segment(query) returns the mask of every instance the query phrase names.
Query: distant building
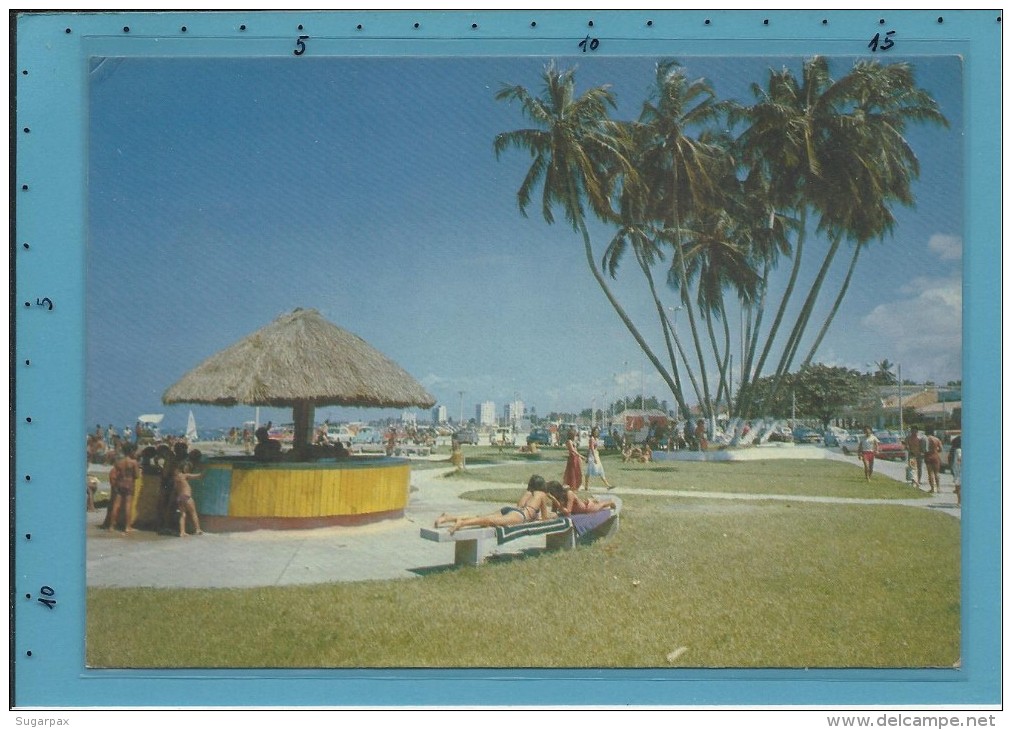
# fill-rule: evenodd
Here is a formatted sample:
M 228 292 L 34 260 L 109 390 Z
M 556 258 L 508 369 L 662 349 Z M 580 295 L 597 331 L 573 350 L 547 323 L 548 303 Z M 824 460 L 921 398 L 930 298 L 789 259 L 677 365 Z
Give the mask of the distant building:
M 480 426 L 492 426 L 496 425 L 496 407 L 494 401 L 487 401 L 480 404 L 476 407 L 476 418 Z
M 435 424 L 442 424 L 447 422 L 447 410 L 446 406 L 440 405 L 432 409 L 432 422 Z
M 417 414 L 412 411 L 403 411 L 401 417 L 401 422 L 406 426 L 411 426 L 413 427 L 417 425 Z
M 519 422 L 524 418 L 525 412 L 525 406 L 522 400 L 516 400 L 506 405 L 506 421 L 513 423 Z

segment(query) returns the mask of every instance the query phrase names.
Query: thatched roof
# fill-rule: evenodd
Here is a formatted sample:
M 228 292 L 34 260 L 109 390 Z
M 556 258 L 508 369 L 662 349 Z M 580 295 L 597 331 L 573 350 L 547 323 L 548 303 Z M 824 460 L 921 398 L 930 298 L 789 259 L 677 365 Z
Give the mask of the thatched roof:
M 239 404 L 290 408 L 299 402 L 315 406 L 406 407 L 431 407 L 436 400 L 403 369 L 360 338 L 328 322 L 314 309 L 296 309 L 203 362 L 167 390 L 162 397 L 164 403 L 199 403 L 228 406 Z

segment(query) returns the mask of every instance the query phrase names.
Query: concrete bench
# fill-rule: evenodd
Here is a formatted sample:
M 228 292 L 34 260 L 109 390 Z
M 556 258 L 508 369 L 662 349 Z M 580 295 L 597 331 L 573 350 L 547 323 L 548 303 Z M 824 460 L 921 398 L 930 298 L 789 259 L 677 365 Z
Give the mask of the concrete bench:
M 500 545 L 524 537 L 544 535 L 546 550 L 570 549 L 581 543 L 612 536 L 618 530 L 621 507 L 620 501 L 616 498 L 617 510 L 607 510 L 597 513 L 559 517 L 551 520 L 518 524 L 504 527 L 485 527 L 463 528 L 452 534 L 445 528 L 420 528 L 420 538 L 435 542 L 454 544 L 454 564 L 477 566 L 481 563 L 490 545 Z

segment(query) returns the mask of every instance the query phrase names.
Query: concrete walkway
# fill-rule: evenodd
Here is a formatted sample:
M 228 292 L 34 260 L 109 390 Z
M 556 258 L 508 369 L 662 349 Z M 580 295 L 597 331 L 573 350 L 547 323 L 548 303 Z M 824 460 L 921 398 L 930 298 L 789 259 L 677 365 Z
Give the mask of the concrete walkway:
M 481 482 L 479 468 L 472 468 L 470 479 L 440 479 L 447 470 L 437 469 L 412 472 L 410 502 L 403 519 L 356 527 L 336 527 L 305 530 L 207 534 L 183 538 L 163 536 L 140 530 L 128 536 L 98 529 L 106 510 L 87 513 L 87 586 L 95 587 L 237 588 L 419 577 L 433 571 L 452 569 L 453 546 L 419 539 L 419 527 L 430 526 L 440 513 L 475 514 L 491 511 L 490 505 L 460 499 L 461 493 L 487 487 L 500 488 L 508 485 Z M 942 475 L 943 494 L 927 498 L 906 500 L 849 499 L 839 498 L 615 488 L 616 495 L 639 494 L 721 500 L 780 500 L 802 502 L 905 505 L 942 511 L 959 519 L 950 475 Z M 522 538 L 493 549 L 493 553 L 508 554 L 543 546 L 544 538 Z M 903 481 L 904 465 L 878 461 L 878 473 Z M 857 459 L 839 454 L 831 457 L 858 466 Z M 518 493 L 526 486 L 516 484 Z

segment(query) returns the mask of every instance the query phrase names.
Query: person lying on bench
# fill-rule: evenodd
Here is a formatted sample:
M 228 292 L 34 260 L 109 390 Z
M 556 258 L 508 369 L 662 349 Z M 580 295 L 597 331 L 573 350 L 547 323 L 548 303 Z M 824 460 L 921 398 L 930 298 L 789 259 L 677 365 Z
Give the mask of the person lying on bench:
M 607 509 L 616 509 L 616 503 L 611 500 L 602 501 L 591 497 L 585 500 L 577 496 L 574 491 L 565 487 L 559 481 L 550 481 L 546 487 L 547 491 L 554 503 L 556 511 L 563 516 L 568 516 L 576 514 L 585 514 L 597 512 Z
M 504 506 L 497 512 L 485 515 L 468 517 L 443 514 L 435 520 L 434 528 L 451 525 L 449 532 L 453 534 L 459 529 L 467 527 L 492 527 L 518 524 L 540 520 L 549 520 L 552 516 L 551 507 L 552 501 L 546 490 L 545 480 L 540 475 L 533 475 L 529 480 L 527 490 L 514 506 Z

